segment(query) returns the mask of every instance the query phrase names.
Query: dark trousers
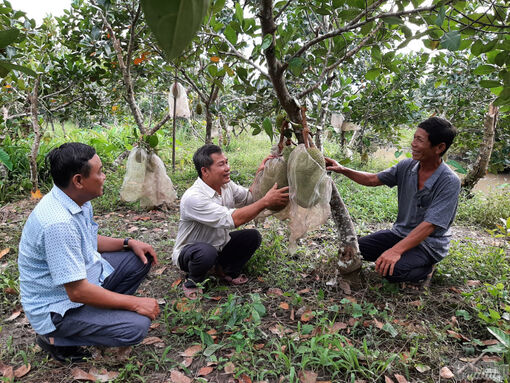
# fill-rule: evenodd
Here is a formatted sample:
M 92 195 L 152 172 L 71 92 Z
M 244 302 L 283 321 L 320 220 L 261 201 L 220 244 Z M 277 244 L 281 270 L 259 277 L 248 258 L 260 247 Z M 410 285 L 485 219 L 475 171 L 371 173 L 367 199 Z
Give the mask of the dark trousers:
M 211 244 L 201 242 L 190 244 L 184 247 L 180 254 L 178 259 L 179 267 L 187 273 L 188 280 L 185 283 L 186 287 L 194 287 L 196 283 L 200 283 L 205 280 L 207 272 L 218 263 L 225 274 L 233 278 L 238 277 L 243 267 L 253 255 L 261 243 L 261 234 L 255 229 L 246 229 L 232 232 L 230 234 L 231 239 L 219 253 Z
M 433 264 L 437 262 L 420 246 L 418 246 L 403 253 L 400 260 L 395 265 L 392 277 L 388 275 L 385 277 L 391 282 L 417 282 L 425 279 L 432 269 Z M 359 246 L 361 254 L 365 260 L 375 262 L 381 254 L 392 247 L 397 243 L 403 239 L 389 230 L 382 230 L 358 239 Z
M 149 318 L 132 311 L 99 308 L 87 305 L 83 305 L 77 308 L 68 310 L 63 317 L 56 313 L 51 313 L 51 318 L 57 330 L 45 335 L 54 338 L 54 346 L 88 346 L 92 345 L 115 346 L 126 346 L 140 343 L 146 335 L 151 322 Z M 132 251 L 127 252 L 120 252 L 102 253 L 103 258 L 109 262 L 115 270 L 111 275 L 106 278 L 102 286 L 104 288 L 122 294 L 133 295 L 150 269 L 153 258 L 147 255 L 148 262 L 145 266 L 141 261 Z

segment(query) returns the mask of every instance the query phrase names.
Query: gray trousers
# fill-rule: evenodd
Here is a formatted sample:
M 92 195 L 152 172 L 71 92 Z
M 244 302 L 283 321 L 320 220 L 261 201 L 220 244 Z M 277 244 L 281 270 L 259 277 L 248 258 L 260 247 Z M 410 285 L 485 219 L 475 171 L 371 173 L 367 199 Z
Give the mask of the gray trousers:
M 83 346 L 100 345 L 113 347 L 133 345 L 141 342 L 146 335 L 151 322 L 149 318 L 131 311 L 99 308 L 86 305 L 68 311 L 62 316 L 56 313 L 51 313 L 51 318 L 56 328 L 53 332 L 44 335 L 54 337 L 54 346 Z M 152 258 L 147 254 L 149 262 L 145 266 L 141 261 L 132 251 L 120 252 L 103 253 L 102 256 L 113 266 L 114 272 L 104 280 L 102 287 L 111 291 L 132 296 L 151 268 Z

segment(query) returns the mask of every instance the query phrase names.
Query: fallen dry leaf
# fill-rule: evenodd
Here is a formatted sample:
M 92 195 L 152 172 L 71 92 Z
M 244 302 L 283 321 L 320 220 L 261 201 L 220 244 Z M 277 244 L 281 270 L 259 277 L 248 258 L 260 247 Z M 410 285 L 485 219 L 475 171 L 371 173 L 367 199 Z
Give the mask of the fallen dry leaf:
M 335 322 L 329 329 L 329 333 L 332 334 L 337 332 L 340 330 L 345 329 L 347 328 L 347 324 L 343 322 Z
M 14 377 L 19 378 L 23 377 L 24 376 L 30 371 L 32 365 L 28 364 L 20 367 L 14 371 Z
M 480 285 L 482 283 L 478 280 L 468 280 L 466 283 L 467 286 L 471 287 L 475 287 Z
M 349 295 L 351 294 L 351 288 L 348 282 L 342 280 L 338 282 L 338 286 L 343 290 L 344 294 Z
M 440 373 L 441 378 L 446 379 L 450 379 L 454 378 L 454 374 L 452 372 L 449 368 L 445 366 L 446 367 L 441 368 Z
M 16 289 L 9 287 L 4 289 L 4 293 L 10 295 L 18 295 L 18 293 Z
M 106 382 L 114 380 L 118 375 L 120 373 L 113 371 L 107 371 L 107 370 L 103 368 L 104 369 L 99 370 L 93 367 L 89 370 L 89 374 L 95 377 L 94 381 Z
M 316 383 L 318 374 L 312 371 L 308 371 L 304 370 L 306 371 L 300 371 L 299 374 L 299 379 L 301 383 Z
M 495 345 L 499 343 L 499 341 L 495 339 L 491 339 L 489 340 L 485 340 L 481 342 L 486 346 Z
M 2 376 L 10 379 L 14 378 L 14 376 L 13 367 L 9 365 L 3 364 L 5 363 L 0 362 L 0 372 L 2 375 Z
M 184 358 L 184 359 L 182 363 L 183 366 L 187 368 L 192 364 L 193 360 L 193 358 L 191 357 L 188 357 Z
M 218 301 L 222 299 L 222 296 L 210 296 L 207 298 L 214 301 Z
M 184 357 L 192 357 L 203 349 L 201 345 L 195 345 L 193 346 L 192 346 L 187 349 L 182 353 L 180 355 Z
M 10 248 L 4 248 L 4 249 L 0 251 L 0 259 L 4 256 L 10 252 Z
M 37 200 L 42 198 L 43 196 L 40 190 L 38 188 L 35 192 L 31 191 L 31 198 Z
M 458 294 L 462 294 L 462 291 L 458 288 L 454 287 L 450 287 L 447 289 Z
M 211 373 L 214 369 L 213 367 L 201 367 L 198 372 L 198 376 L 205 376 Z
M 290 320 L 294 321 L 295 319 L 295 315 L 294 308 L 292 308 L 290 314 Z
M 252 383 L 252 381 L 250 377 L 245 374 L 242 374 L 239 378 L 239 383 Z
M 158 343 L 163 343 L 163 341 L 161 338 L 157 337 L 147 337 L 140 343 L 146 345 L 150 345 Z
M 266 345 L 263 343 L 256 343 L 258 344 L 254 344 L 254 346 L 253 346 L 255 350 L 260 350 Z
M 212 336 L 217 334 L 217 330 L 213 329 L 211 329 L 207 331 L 207 335 L 208 334 Z
M 71 371 L 73 378 L 76 380 L 95 381 L 96 380 L 94 376 L 81 369 L 77 367 L 76 367 L 71 370 Z
M 282 290 L 279 288 L 269 288 L 267 292 L 268 295 L 271 295 L 282 296 L 283 294 Z
M 355 298 L 351 296 L 347 296 L 344 298 L 348 299 L 351 303 L 356 304 L 357 302 L 356 298 Z
M 394 383 L 392 379 L 385 375 L 385 383 Z
M 177 370 L 172 370 L 171 373 L 170 379 L 172 383 L 190 383 L 193 381 L 192 380 L 181 372 Z
M 289 304 L 286 302 L 281 302 L 279 305 L 280 308 L 284 310 L 288 310 L 289 308 Z
M 265 281 L 262 277 L 258 276 L 260 277 L 257 277 L 257 280 L 260 282 L 264 283 Z
M 128 233 L 133 233 L 133 232 L 138 230 L 138 227 L 134 226 L 131 227 L 127 229 Z
M 285 332 L 283 327 L 281 325 L 277 325 L 269 328 L 269 331 L 274 334 L 280 336 L 278 337 L 282 337 L 283 336 Z
M 157 322 L 153 322 L 149 327 L 149 329 L 152 329 L 150 330 L 158 328 L 160 325 L 161 324 Z
M 374 319 L 375 326 L 379 329 L 382 329 L 384 325 L 383 323 L 379 321 L 375 318 Z
M 396 374 L 394 375 L 398 383 L 408 383 L 407 379 L 404 376 L 399 374 Z
M 355 326 L 355 324 L 359 321 L 355 318 L 351 317 L 348 322 L 348 325 L 351 327 Z
M 227 374 L 233 374 L 235 370 L 235 365 L 231 362 L 227 362 L 224 367 L 224 372 Z
M 429 371 L 431 369 L 430 366 L 421 364 L 416 364 L 415 367 L 418 372 L 423 373 Z
M 469 338 L 468 338 L 461 334 L 452 330 L 447 330 L 447 333 L 451 336 L 457 339 L 466 341 L 470 341 Z
M 312 311 L 308 310 L 301 315 L 301 321 L 306 322 L 307 322 L 314 318 L 314 315 Z
M 167 266 L 164 266 L 158 269 L 153 271 L 153 274 L 156 275 L 162 275 L 163 273 L 167 268 Z
M 417 300 L 409 302 L 409 306 L 410 305 L 418 307 L 422 306 L 422 301 L 420 300 Z
M 300 290 L 299 289 L 298 294 L 305 294 L 310 292 L 311 291 L 310 288 L 306 288 L 304 289 Z
M 20 310 L 14 310 L 10 316 L 6 319 L 5 320 L 6 322 L 13 321 L 15 319 L 20 316 L 21 312 Z
M 178 279 L 174 281 L 171 285 L 172 289 L 173 288 L 179 285 L 182 281 L 182 279 Z

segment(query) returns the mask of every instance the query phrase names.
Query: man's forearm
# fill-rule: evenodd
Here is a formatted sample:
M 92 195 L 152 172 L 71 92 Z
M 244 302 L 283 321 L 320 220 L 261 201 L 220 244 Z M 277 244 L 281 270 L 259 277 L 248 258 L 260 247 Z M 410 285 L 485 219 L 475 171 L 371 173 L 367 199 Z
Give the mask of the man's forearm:
M 264 198 L 263 198 L 249 205 L 235 210 L 232 216 L 234 223 L 235 227 L 239 227 L 239 226 L 252 220 L 263 210 L 268 207 L 266 203 Z
M 357 183 L 366 186 L 378 186 L 382 185 L 382 183 L 377 176 L 377 174 L 373 173 L 363 172 L 354 170 L 349 168 L 343 167 L 340 173 L 344 175 L 352 180 Z
M 435 225 L 424 221 L 415 228 L 403 239 L 394 245 L 392 249 L 401 254 L 417 246 L 430 235 L 435 231 Z
M 105 252 L 110 252 L 119 251 L 123 250 L 123 247 L 124 239 L 114 238 L 98 235 L 98 252 L 102 253 Z

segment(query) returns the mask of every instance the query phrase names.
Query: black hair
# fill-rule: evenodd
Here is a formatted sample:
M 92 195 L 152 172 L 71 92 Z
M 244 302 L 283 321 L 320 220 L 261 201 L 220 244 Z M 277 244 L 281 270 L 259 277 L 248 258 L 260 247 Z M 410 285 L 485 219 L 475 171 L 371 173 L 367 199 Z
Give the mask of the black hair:
M 211 154 L 217 153 L 221 154 L 223 152 L 219 146 L 212 144 L 206 144 L 201 147 L 194 153 L 193 157 L 193 161 L 199 177 L 202 178 L 202 170 L 201 172 L 202 167 L 209 168 L 213 164 L 213 160 L 211 158 Z
M 46 161 L 49 161 L 51 175 L 56 186 L 63 189 L 67 187 L 75 174 L 80 174 L 88 178 L 91 167 L 88 161 L 97 153 L 94 148 L 86 144 L 75 142 L 71 143 L 65 143 L 49 152 L 46 157 Z
M 457 130 L 448 120 L 438 117 L 431 117 L 426 120 L 420 123 L 417 127 L 425 130 L 428 134 L 428 138 L 432 146 L 436 146 L 441 143 L 445 143 L 446 148 L 440 155 L 442 157 L 451 145 L 454 139 L 457 134 Z

